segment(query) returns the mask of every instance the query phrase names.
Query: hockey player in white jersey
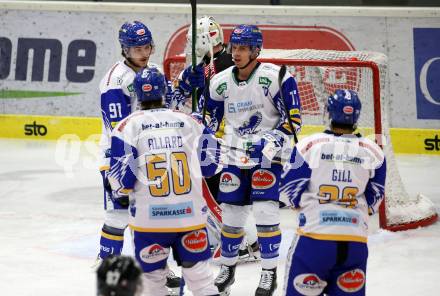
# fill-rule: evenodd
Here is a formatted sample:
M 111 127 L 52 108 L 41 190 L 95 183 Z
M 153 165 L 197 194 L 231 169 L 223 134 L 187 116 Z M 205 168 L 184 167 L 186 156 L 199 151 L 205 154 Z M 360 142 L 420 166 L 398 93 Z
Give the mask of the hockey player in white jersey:
M 101 156 L 100 171 L 103 179 L 104 193 L 105 220 L 101 231 L 99 260 L 105 258 L 111 254 L 120 255 L 123 247 L 124 237 L 124 231 L 127 226 L 128 217 L 126 211 L 128 204 L 128 198 L 121 198 L 117 200 L 112 196 L 111 189 L 107 179 L 110 159 L 110 135 L 115 125 L 138 108 L 135 92 L 132 85 L 136 72 L 145 67 L 152 68 L 158 68 L 158 66 L 149 62 L 150 56 L 154 51 L 154 43 L 151 32 L 146 25 L 138 21 L 124 23 L 121 27 L 118 37 L 124 59 L 114 64 L 105 75 L 100 83 L 102 123 L 102 134 L 100 142 Z M 178 287 L 179 279 L 170 272 L 168 285 L 172 288 Z
M 298 131 L 301 124 L 300 109 L 300 101 L 296 83 L 293 77 L 287 73 L 281 78 L 282 84 L 281 89 L 278 82 L 281 67 L 268 63 L 261 63 L 256 60 L 262 47 L 263 39 L 262 34 L 258 27 L 251 25 L 240 25 L 235 28 L 230 37 L 229 47 L 235 65 L 219 73 L 212 79 L 206 105 L 207 110 L 211 115 L 211 125 L 215 130 L 223 119 L 225 123 L 223 140 L 230 146 L 249 151 L 251 159 L 258 163 L 254 168 L 244 170 L 240 164 L 227 166 L 222 173 L 220 180 L 218 200 L 223 203 L 223 217 L 221 257 L 222 266 L 216 282 L 220 292 L 227 294 L 230 287 L 235 280 L 235 270 L 238 257 L 238 250 L 243 239 L 245 222 L 252 208 L 257 228 L 258 241 L 260 246 L 262 273 L 255 295 L 273 295 L 276 288 L 276 273 L 281 237 L 279 211 L 279 189 L 278 185 L 282 169 L 278 153 L 285 144 L 289 143 L 288 137 L 291 133 L 289 121 Z M 279 95 L 283 93 L 284 99 Z M 243 159 L 247 159 L 245 154 Z
M 197 59 L 200 62 L 194 70 L 191 65 L 181 72 L 178 78 L 173 83 L 177 91 L 178 89 L 190 99 L 192 88 L 197 88 L 198 104 L 198 112 L 207 116 L 204 106 L 204 93 L 209 90 L 209 80 L 216 74 L 221 72 L 234 65 L 232 55 L 227 49 L 227 44 L 224 43 L 224 37 L 223 30 L 219 23 L 212 16 L 204 16 L 196 20 L 197 27 L 196 29 L 197 35 L 195 48 Z M 245 233 L 245 237 L 239 251 L 239 262 L 249 262 L 259 260 L 259 248 L 255 223 L 250 217 L 244 227 Z M 221 211 L 221 207 L 217 205 L 217 198 L 221 173 L 206 179 L 205 180 L 209 188 L 209 192 L 205 191 L 205 199 L 212 197 L 206 195 L 210 193 L 215 200 L 215 209 L 211 209 L 213 216 L 217 213 Z M 213 249 L 213 258 L 218 260 L 220 245 L 220 228 L 209 227 L 210 242 Z M 192 38 L 192 29 L 190 25 L 188 30 L 187 39 L 187 47 L 191 48 Z M 222 137 L 223 133 L 223 126 L 221 125 L 216 134 L 217 137 Z M 175 94 L 172 98 L 182 103 L 181 97 Z M 221 215 L 218 223 L 221 223 Z
M 386 172 L 386 163 L 384 154 L 377 144 L 359 134 L 354 134 L 361 109 L 361 103 L 356 93 L 350 90 L 337 90 L 328 100 L 328 110 L 331 123 L 329 130 L 302 139 L 295 147 L 290 165 L 293 169 L 287 171 L 285 179 L 287 183 L 280 188 L 288 198 L 286 202 L 299 209 L 299 228 L 289 251 L 285 275 L 285 290 L 283 295 L 345 295 L 358 296 L 365 295 L 366 269 L 368 253 L 367 240 L 369 216 L 377 212 L 384 196 Z
M 119 30 L 119 42 L 120 42 L 124 59 L 114 64 L 106 74 L 100 83 L 101 101 L 101 110 L 103 122 L 100 146 L 102 153 L 102 161 L 100 166 L 100 170 L 103 177 L 104 187 L 104 206 L 106 210 L 106 215 L 101 234 L 100 249 L 100 258 L 105 258 L 111 254 L 120 255 L 122 250 L 124 237 L 123 238 L 124 231 L 127 226 L 128 218 L 126 211 L 128 204 L 128 198 L 116 200 L 112 198 L 110 186 L 107 179 L 107 173 L 109 168 L 110 158 L 110 135 L 115 125 L 120 121 L 136 110 L 137 106 L 136 96 L 132 85 L 136 72 L 142 68 L 152 66 L 148 64 L 150 55 L 154 49 L 154 45 L 151 33 L 147 27 L 141 22 L 136 21 L 131 23 L 124 23 Z
M 133 232 L 135 255 L 144 272 L 144 295 L 164 296 L 168 294 L 166 287 L 167 259 L 171 249 L 178 264 L 182 266 L 182 273 L 188 287 L 194 295 L 219 295 L 208 261 L 211 256 L 206 228 L 207 206 L 202 194 L 202 177 L 215 174 L 219 170 L 217 157 L 211 157 L 210 149 L 202 149 L 205 142 L 209 142 L 215 153 L 219 145 L 211 131 L 193 117 L 184 113 L 162 108 L 166 87 L 166 81 L 163 75 L 155 69 L 146 69 L 136 75 L 134 85 L 142 109 L 132 114 L 118 124 L 113 131 L 111 147 L 112 152 L 109 178 L 115 197 L 129 193 L 129 225 Z

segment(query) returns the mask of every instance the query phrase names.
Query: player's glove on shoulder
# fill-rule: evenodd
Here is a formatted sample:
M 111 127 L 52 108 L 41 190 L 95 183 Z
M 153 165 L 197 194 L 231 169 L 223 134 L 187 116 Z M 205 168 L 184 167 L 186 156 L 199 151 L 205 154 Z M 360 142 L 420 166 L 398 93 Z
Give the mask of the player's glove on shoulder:
M 256 161 L 263 164 L 266 163 L 270 163 L 274 161 L 279 160 L 281 151 L 285 140 L 281 132 L 276 130 L 272 130 L 264 133 L 261 137 L 260 141 L 254 142 L 250 149 L 250 157 Z
M 205 84 L 204 68 L 202 64 L 198 64 L 194 69 L 192 66 L 187 67 L 183 72 L 182 76 L 182 80 L 179 84 L 180 88 L 181 88 L 186 92 L 191 92 L 192 88 L 204 88 Z

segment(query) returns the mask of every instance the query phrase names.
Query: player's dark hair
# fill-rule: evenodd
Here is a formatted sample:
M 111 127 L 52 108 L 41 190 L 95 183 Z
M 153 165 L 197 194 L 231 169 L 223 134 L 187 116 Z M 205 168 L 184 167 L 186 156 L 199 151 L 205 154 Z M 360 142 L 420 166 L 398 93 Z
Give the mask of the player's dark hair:
M 163 101 L 161 100 L 156 100 L 154 101 L 146 101 L 140 102 L 140 106 L 141 110 L 147 110 L 151 109 L 162 108 L 163 106 Z
M 337 129 L 346 130 L 348 134 L 349 133 L 353 133 L 357 128 L 356 124 L 347 124 L 339 123 L 332 121 L 331 122 L 330 126 L 332 130 L 333 129 Z

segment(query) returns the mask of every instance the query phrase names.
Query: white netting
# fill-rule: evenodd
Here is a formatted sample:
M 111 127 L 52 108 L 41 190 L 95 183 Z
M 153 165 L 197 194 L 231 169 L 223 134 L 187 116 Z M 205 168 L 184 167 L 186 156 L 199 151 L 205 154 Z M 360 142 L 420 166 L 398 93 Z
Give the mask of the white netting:
M 413 228 L 418 226 L 432 223 L 433 219 L 437 214 L 433 203 L 427 198 L 421 195 L 411 199 L 407 194 L 398 171 L 390 139 L 389 129 L 387 97 L 385 83 L 387 72 L 387 58 L 383 53 L 360 51 L 331 51 L 304 49 L 300 50 L 263 50 L 259 59 L 263 61 L 278 64 L 285 64 L 297 81 L 302 105 L 303 133 L 319 132 L 328 124 L 325 103 L 329 95 L 339 88 L 351 89 L 357 92 L 362 103 L 362 110 L 358 125 L 362 134 L 377 139 L 382 143 L 387 159 L 388 170 L 387 175 L 385 211 L 381 215 L 381 227 L 397 230 Z M 178 68 L 182 69 L 184 60 L 177 60 L 171 63 L 174 74 Z M 375 80 L 374 69 L 376 69 L 377 79 Z

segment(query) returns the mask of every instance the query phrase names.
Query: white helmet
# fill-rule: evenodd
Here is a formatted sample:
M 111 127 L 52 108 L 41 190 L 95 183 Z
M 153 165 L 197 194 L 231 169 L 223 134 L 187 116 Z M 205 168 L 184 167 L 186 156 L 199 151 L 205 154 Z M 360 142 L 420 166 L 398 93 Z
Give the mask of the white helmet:
M 219 44 L 223 44 L 223 30 L 213 17 L 204 16 L 196 21 L 197 27 L 196 55 L 199 59 L 202 58 L 211 51 L 211 48 Z M 192 40 L 192 26 L 190 26 L 188 31 L 187 38 L 187 43 L 191 48 Z

